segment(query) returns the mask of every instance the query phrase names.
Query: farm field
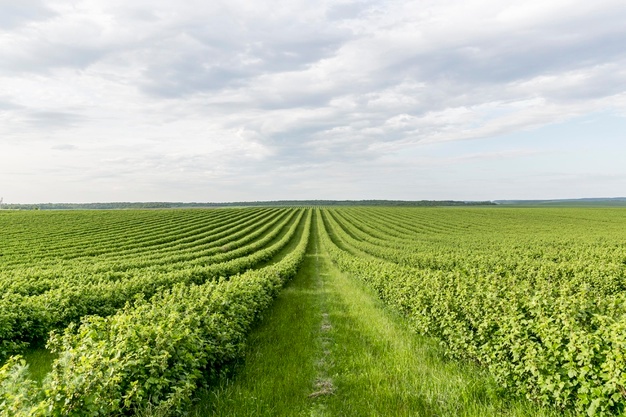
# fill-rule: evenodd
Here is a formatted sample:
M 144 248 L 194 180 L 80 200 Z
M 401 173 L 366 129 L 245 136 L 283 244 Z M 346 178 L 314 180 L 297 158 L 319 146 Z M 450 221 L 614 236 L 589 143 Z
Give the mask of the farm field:
M 0 411 L 4 416 L 101 415 L 388 415 L 621 415 L 626 410 L 626 211 L 618 208 L 527 208 L 503 207 L 396 208 L 374 207 L 290 208 L 240 208 L 236 209 L 0 212 L 0 290 Z M 274 397 L 280 389 L 300 393 Z

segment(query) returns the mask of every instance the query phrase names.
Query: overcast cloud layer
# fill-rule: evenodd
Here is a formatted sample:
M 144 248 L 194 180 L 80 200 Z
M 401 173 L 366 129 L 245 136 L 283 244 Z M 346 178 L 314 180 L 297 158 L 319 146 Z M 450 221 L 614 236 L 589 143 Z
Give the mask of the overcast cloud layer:
M 170 201 L 227 201 L 293 199 L 458 199 L 462 200 L 620 196 L 626 194 L 626 8 L 623 0 L 502 2 L 498 0 L 378 1 L 242 1 L 0 0 L 0 193 L 7 202 Z

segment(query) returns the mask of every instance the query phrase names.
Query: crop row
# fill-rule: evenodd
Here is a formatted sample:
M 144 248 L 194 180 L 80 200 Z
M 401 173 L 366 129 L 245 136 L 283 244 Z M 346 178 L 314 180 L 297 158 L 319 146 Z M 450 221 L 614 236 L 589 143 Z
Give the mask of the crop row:
M 96 275 L 82 274 L 74 275 L 65 275 L 61 278 L 49 278 L 55 287 L 31 296 L 15 292 L 7 292 L 0 294 L 0 353 L 2 357 L 21 351 L 25 346 L 44 343 L 50 330 L 62 328 L 86 315 L 106 316 L 111 314 L 138 295 L 149 297 L 161 290 L 179 283 L 188 284 L 193 283 L 198 284 L 221 277 L 227 277 L 256 267 L 276 255 L 292 238 L 300 224 L 304 214 L 303 210 L 292 210 L 263 226 L 238 243 L 234 242 L 232 250 L 202 258 L 203 262 L 176 263 L 177 269 L 170 265 L 166 268 L 155 267 Z
M 11 265 L 20 268 L 26 263 L 35 264 L 41 267 L 57 263 L 63 265 L 69 260 L 73 263 L 80 260 L 87 263 L 102 260 L 109 256 L 115 259 L 121 259 L 126 256 L 135 256 L 142 253 L 154 253 L 160 249 L 168 250 L 176 243 L 187 241 L 192 243 L 196 240 L 235 226 L 241 221 L 263 218 L 270 212 L 245 210 L 237 211 L 223 210 L 206 214 L 205 217 L 197 217 L 196 213 L 178 213 L 178 218 L 163 217 L 168 213 L 143 213 L 144 223 L 129 225 L 125 217 L 118 218 L 123 225 L 103 225 L 104 231 L 94 231 L 92 221 L 97 224 L 98 218 L 82 217 L 83 213 L 76 214 L 76 222 L 83 225 L 86 230 L 93 233 L 81 237 L 81 231 L 68 232 L 61 235 L 49 236 L 55 228 L 63 227 L 64 223 L 51 225 L 52 219 L 40 218 L 40 228 L 29 227 L 30 233 L 17 241 L 5 240 L 6 247 L 3 262 L 5 270 Z M 10 249 L 14 253 L 7 253 Z
M 572 278 L 554 275 L 552 256 L 531 258 L 545 267 L 530 269 L 514 264 L 515 258 L 522 266 L 532 246 L 542 247 L 541 235 L 550 231 L 555 235 L 548 241 L 557 242 L 565 237 L 558 234 L 560 222 L 550 223 L 557 216 L 536 220 L 546 229 L 537 235 L 530 227 L 524 234 L 514 223 L 506 230 L 490 233 L 491 242 L 480 242 L 474 245 L 456 235 L 440 235 L 436 244 L 432 245 L 433 236 L 415 236 L 415 245 L 399 249 L 392 242 L 406 244 L 408 233 L 399 241 L 390 236 L 390 248 L 385 249 L 379 240 L 388 230 L 380 217 L 372 216 L 369 209 L 351 210 L 348 214 L 338 209 L 318 212 L 322 245 L 339 268 L 370 285 L 384 301 L 404 314 L 417 332 L 438 338 L 451 356 L 472 360 L 488 368 L 502 386 L 517 394 L 523 394 L 533 401 L 587 415 L 622 415 L 626 410 L 626 297 L 622 268 L 614 268 L 615 276 L 593 275 L 593 270 L 603 270 L 603 265 L 594 259 L 607 259 L 607 255 L 593 256 L 603 247 L 614 247 L 612 263 L 619 264 L 624 254 L 618 222 L 606 228 L 612 230 L 596 242 L 585 237 L 588 224 L 581 220 L 574 230 L 561 232 L 580 235 L 583 248 L 570 249 L 587 258 L 580 261 L 590 263 Z M 418 268 L 402 262 L 402 255 L 394 256 L 393 251 L 400 252 L 410 247 L 434 258 L 456 252 L 465 256 L 456 263 L 447 263 L 447 268 Z M 517 240 L 527 251 L 511 250 L 510 229 L 518 231 Z M 453 216 L 454 212 L 420 210 L 421 217 L 431 215 L 431 221 L 436 222 L 435 215 Z M 377 232 L 368 237 L 358 220 L 362 215 Z M 492 261 L 506 258 L 510 270 L 498 269 Z M 499 252 L 497 257 L 483 256 L 481 251 L 490 247 Z M 406 216 L 407 228 L 416 220 Z M 623 213 L 612 213 L 621 222 Z M 601 285 L 604 280 L 612 281 L 613 285 Z M 616 237 L 616 241 L 606 242 L 606 237 Z M 561 246 L 560 256 L 568 249 Z M 456 249 L 461 243 L 466 248 Z
M 14 416 L 86 416 L 135 414 L 149 407 L 152 412 L 176 412 L 184 409 L 198 386 L 211 375 L 219 375 L 227 365 L 240 356 L 248 329 L 261 312 L 268 306 L 283 283 L 295 274 L 304 256 L 310 232 L 310 210 L 307 211 L 297 246 L 274 264 L 225 279 L 197 285 L 176 284 L 170 289 L 161 291 L 149 300 L 140 299 L 111 316 L 103 317 L 91 316 L 82 320 L 80 326 L 72 326 L 51 338 L 50 347 L 59 355 L 53 365 L 53 369 L 40 386 L 28 378 L 27 365 L 18 357 L 12 357 L 0 370 L 0 414 Z
M 154 254 L 118 259 L 93 260 L 89 263 L 70 261 L 56 267 L 41 267 L 38 265 L 1 273 L 0 289 L 26 295 L 39 294 L 60 285 L 82 283 L 86 280 L 90 282 L 96 282 L 102 279 L 119 281 L 145 272 L 162 273 L 188 268 L 193 265 L 206 265 L 242 255 L 241 251 L 269 231 L 276 234 L 282 225 L 294 216 L 293 212 L 284 211 L 261 219 L 248 226 L 247 224 L 234 225 L 228 230 L 213 234 L 207 242 L 204 237 L 196 241 L 197 245 L 186 249 L 174 249 L 166 252 L 158 251 Z M 257 248 L 252 247 L 244 250 L 249 252 Z
M 63 255 L 98 245 L 102 243 L 112 243 L 122 240 L 137 238 L 141 239 L 146 230 L 155 230 L 171 227 L 170 223 L 173 219 L 182 229 L 188 224 L 200 222 L 210 222 L 225 215 L 223 212 L 202 213 L 202 218 L 195 213 L 161 212 L 54 212 L 47 213 L 27 212 L 5 212 L 0 215 L 0 220 L 6 229 L 5 238 L 7 245 L 5 249 L 19 258 L 23 256 L 38 256 L 43 259 L 59 254 Z M 20 243 L 26 244 L 30 251 L 24 251 L 24 247 Z
M 387 221 L 366 226 L 366 220 L 347 216 L 341 211 L 327 211 L 328 215 L 345 233 L 347 241 L 354 250 L 402 265 L 419 269 L 458 271 L 475 275 L 496 274 L 511 280 L 519 279 L 539 285 L 553 286 L 562 281 L 581 286 L 587 286 L 600 295 L 619 293 L 626 290 L 626 249 L 620 240 L 612 243 L 588 241 L 582 236 L 573 243 L 569 239 L 562 243 L 554 240 L 543 242 L 533 239 L 522 244 L 523 235 L 517 234 L 516 247 L 506 240 L 506 230 L 502 235 L 492 234 L 487 242 L 479 245 L 477 240 L 487 232 L 480 231 L 478 235 L 468 232 L 472 239 L 467 244 L 459 236 L 439 235 L 434 245 L 431 237 L 415 236 L 412 243 L 407 240 L 412 235 L 407 231 L 401 241 L 390 235 L 385 236 L 389 228 Z

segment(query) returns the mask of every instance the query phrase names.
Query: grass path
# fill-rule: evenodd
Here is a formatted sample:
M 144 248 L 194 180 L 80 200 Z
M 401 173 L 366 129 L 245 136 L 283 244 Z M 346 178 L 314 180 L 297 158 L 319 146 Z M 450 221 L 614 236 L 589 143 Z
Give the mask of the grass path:
M 311 238 L 306 257 L 297 276 L 283 289 L 259 325 L 248 338 L 248 350 L 246 354 L 245 365 L 236 370 L 236 376 L 232 379 L 224 381 L 212 389 L 201 393 L 199 402 L 191 414 L 199 416 L 270 416 L 309 415 L 312 402 L 310 396 L 314 391 L 314 382 L 319 371 L 322 348 L 322 341 L 320 335 L 323 318 L 324 289 L 319 279 L 319 264 L 315 250 L 316 240 Z
M 403 319 L 390 312 L 365 288 L 336 269 L 320 248 L 315 218 L 306 259 L 298 275 L 285 288 L 250 337 L 245 363 L 238 368 L 233 377 L 202 393 L 192 412 L 194 416 L 544 416 L 561 414 L 535 408 L 526 401 L 509 400 L 499 392 L 494 382 L 475 366 L 446 360 L 435 341 L 412 334 Z

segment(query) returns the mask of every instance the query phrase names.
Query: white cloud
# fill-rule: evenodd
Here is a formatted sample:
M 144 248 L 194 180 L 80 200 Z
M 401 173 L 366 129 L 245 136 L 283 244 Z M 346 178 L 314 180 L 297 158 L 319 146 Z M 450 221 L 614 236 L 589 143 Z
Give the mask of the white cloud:
M 363 166 L 375 167 L 388 182 L 402 168 L 385 164 L 387 154 L 429 146 L 481 140 L 523 132 L 598 112 L 624 114 L 626 90 L 625 6 L 618 0 L 508 3 L 494 0 L 394 1 L 244 2 L 80 0 L 0 1 L 0 151 L 10 154 L 10 163 L 0 166 L 0 187 L 10 173 L 46 173 L 52 178 L 73 178 L 86 184 L 108 178 L 111 184 L 97 200 L 116 200 L 116 190 L 125 189 L 127 200 L 134 190 L 140 198 L 199 200 L 196 195 L 205 183 L 218 195 L 255 199 L 290 198 L 288 190 L 323 190 L 318 181 L 293 174 L 298 172 L 329 179 L 338 190 L 349 190 Z M 23 201 L 41 200 L 43 188 L 22 179 L 22 186 L 10 188 Z M 250 183 L 263 178 L 267 190 Z M 369 177 L 375 197 L 378 182 Z M 505 155 L 501 150 L 485 154 Z

